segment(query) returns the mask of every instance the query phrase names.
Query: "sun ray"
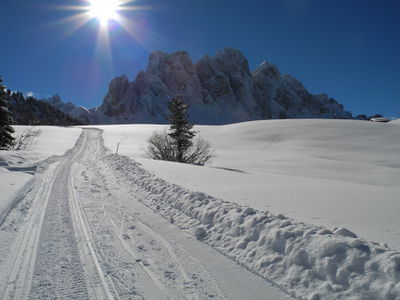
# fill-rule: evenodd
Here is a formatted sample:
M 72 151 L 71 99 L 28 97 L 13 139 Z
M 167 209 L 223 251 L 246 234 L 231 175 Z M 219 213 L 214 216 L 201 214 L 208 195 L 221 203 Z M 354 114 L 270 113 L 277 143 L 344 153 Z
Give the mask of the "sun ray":
M 89 9 L 90 8 L 86 5 L 53 5 L 49 7 L 56 10 L 79 11 L 88 11 Z
M 55 21 L 50 24 L 52 26 L 62 26 L 67 25 L 68 27 L 68 31 L 66 31 L 66 36 L 72 35 L 73 34 L 89 22 L 91 19 L 90 15 L 86 12 L 81 13 L 77 14 Z
M 146 49 L 151 49 L 156 44 L 162 43 L 168 46 L 170 43 L 168 39 L 153 31 L 139 23 L 132 20 L 121 15 L 118 15 L 117 21 L 122 28 L 133 38 L 142 46 Z
M 114 75 L 113 57 L 111 49 L 111 45 L 109 32 L 105 26 L 99 26 L 98 31 L 95 50 L 95 57 L 102 67 L 101 68 L 105 74 L 104 75 L 108 78 L 112 78 Z
M 91 23 L 93 25 L 98 24 L 98 30 L 94 50 L 94 57 L 99 66 L 102 71 L 103 75 L 109 78 L 114 76 L 113 58 L 111 40 L 111 34 L 119 25 L 128 34 L 132 37 L 143 47 L 149 49 L 157 43 L 162 42 L 168 45 L 168 40 L 158 35 L 145 25 L 147 23 L 140 19 L 136 21 L 132 12 L 141 12 L 150 10 L 151 6 L 135 5 L 136 0 L 81 0 L 82 5 L 64 5 L 52 6 L 53 9 L 75 12 L 72 16 L 67 17 L 50 24 L 53 26 L 65 25 L 65 31 L 64 35 L 59 35 L 63 38 L 66 38 L 79 30 L 87 24 Z
M 153 7 L 149 6 L 120 6 L 118 10 L 119 11 L 139 11 L 141 12 L 146 11 L 153 10 Z

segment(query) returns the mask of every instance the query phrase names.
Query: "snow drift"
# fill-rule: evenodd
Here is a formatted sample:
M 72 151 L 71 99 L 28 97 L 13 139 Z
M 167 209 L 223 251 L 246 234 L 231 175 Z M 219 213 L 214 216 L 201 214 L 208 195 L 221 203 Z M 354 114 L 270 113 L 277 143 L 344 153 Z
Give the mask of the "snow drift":
M 267 211 L 262 211 L 217 199 L 200 192 L 192 192 L 177 185 L 171 184 L 151 174 L 134 161 L 124 156 L 108 155 L 104 159 L 111 169 L 118 174 L 121 179 L 126 180 L 136 186 L 143 202 L 167 218 L 173 220 L 179 226 L 195 233 L 197 237 L 222 253 L 275 284 L 292 296 L 301 299 L 364 299 L 400 299 L 400 252 L 392 250 L 386 246 L 359 238 L 355 234 L 344 228 L 337 228 L 332 231 L 325 228 L 294 221 L 282 215 L 276 216 Z

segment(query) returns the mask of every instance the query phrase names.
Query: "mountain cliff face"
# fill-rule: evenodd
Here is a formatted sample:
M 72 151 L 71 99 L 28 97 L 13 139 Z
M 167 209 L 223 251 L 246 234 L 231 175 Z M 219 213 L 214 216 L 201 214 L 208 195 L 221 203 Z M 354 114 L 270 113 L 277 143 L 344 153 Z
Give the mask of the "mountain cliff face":
M 92 122 L 92 118 L 90 112 L 85 108 L 80 106 L 76 106 L 71 102 L 64 103 L 61 99 L 61 97 L 57 94 L 47 99 L 40 100 L 48 103 L 59 110 L 69 115 L 80 122 L 82 124 L 91 124 Z
M 262 63 L 254 72 L 250 72 L 247 60 L 240 51 L 233 49 L 227 49 L 218 52 L 214 57 L 206 56 L 194 64 L 186 51 L 181 51 L 171 54 L 167 54 L 157 51 L 150 55 L 147 69 L 139 72 L 136 78 L 131 83 L 125 75 L 116 78 L 111 81 L 108 92 L 100 106 L 90 111 L 92 120 L 96 124 L 131 123 L 166 123 L 167 107 L 168 99 L 177 94 L 181 94 L 186 102 L 190 104 L 189 119 L 198 124 L 223 124 L 261 119 L 280 118 L 352 118 L 351 113 L 344 110 L 343 106 L 325 94 L 317 95 L 310 94 L 298 80 L 289 75 L 282 75 L 276 66 L 267 62 Z

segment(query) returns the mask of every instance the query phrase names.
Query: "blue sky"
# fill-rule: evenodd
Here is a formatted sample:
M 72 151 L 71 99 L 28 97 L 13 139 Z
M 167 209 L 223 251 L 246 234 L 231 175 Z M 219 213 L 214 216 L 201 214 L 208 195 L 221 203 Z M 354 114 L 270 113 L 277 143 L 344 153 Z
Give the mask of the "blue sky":
M 230 0 L 144 0 L 132 2 L 138 9 L 134 11 L 124 12 L 124 16 L 134 22 L 134 33 L 130 34 L 115 23 L 110 26 L 110 52 L 105 45 L 97 43 L 98 21 L 94 19 L 78 30 L 73 30 L 78 22 L 60 22 L 65 18 L 73 16 L 77 11 L 57 9 L 54 5 L 83 5 L 83 0 L 2 0 L 0 16 L 1 22 L 0 31 L 1 37 L 0 74 L 9 88 L 44 96 L 59 93 L 63 99 L 90 108 L 100 104 L 107 90 L 109 81 L 117 75 L 126 74 L 132 81 L 139 70 L 146 67 L 149 52 L 156 50 L 171 52 L 184 49 L 189 52 L 194 61 L 206 54 L 214 55 L 217 50 L 229 47 L 240 49 L 248 59 L 252 70 L 264 60 L 275 63 L 282 72 L 296 76 L 313 93 L 325 92 L 336 99 L 355 115 L 381 113 L 388 117 L 400 117 L 400 1 L 394 0 L 252 0 L 248 1 Z M 111 59 L 107 53 L 112 53 Z

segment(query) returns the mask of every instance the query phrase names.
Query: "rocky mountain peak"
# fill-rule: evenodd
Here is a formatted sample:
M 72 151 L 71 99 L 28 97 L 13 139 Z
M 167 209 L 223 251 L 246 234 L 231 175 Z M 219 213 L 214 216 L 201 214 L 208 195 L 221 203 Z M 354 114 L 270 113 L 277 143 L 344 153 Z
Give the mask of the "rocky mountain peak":
M 122 75 L 113 79 L 112 80 L 109 85 L 109 89 L 110 93 L 108 93 L 114 97 L 105 98 L 105 101 L 110 102 L 112 103 L 110 104 L 116 104 L 119 100 L 121 98 L 124 96 L 127 90 L 129 85 L 129 81 L 127 76 L 126 75 Z
M 242 53 L 238 50 L 230 48 L 226 48 L 226 49 L 217 52 L 215 58 L 219 63 L 222 69 L 227 72 L 231 72 L 233 71 L 240 72 L 244 72 L 250 75 L 250 73 L 248 61 Z
M 47 102 L 54 105 L 57 104 L 61 104 L 63 103 L 61 98 L 59 94 L 55 94 L 55 95 L 46 100 L 46 102 Z
M 134 81 L 130 82 L 125 75 L 116 78 L 111 81 L 108 92 L 102 105 L 94 112 L 94 120 L 98 123 L 165 123 L 166 119 L 168 99 L 179 93 L 190 105 L 190 116 L 193 122 L 204 124 L 222 124 L 259 119 L 288 117 L 293 118 L 303 117 L 342 118 L 352 118 L 351 114 L 333 99 L 326 96 L 310 94 L 299 80 L 289 75 L 282 75 L 274 64 L 265 61 L 251 73 L 246 57 L 239 50 L 228 48 L 217 52 L 215 56 L 206 55 L 194 64 L 186 51 L 180 51 L 170 54 L 159 51 L 152 52 L 149 57 L 148 65 L 145 71 L 140 71 Z
M 85 108 L 81 106 L 77 106 L 72 103 L 73 102 L 67 101 L 69 102 L 64 102 L 59 94 L 55 94 L 55 95 L 47 99 L 42 99 L 40 100 L 46 102 L 62 112 L 72 117 L 77 120 L 83 124 L 91 124 L 92 122 L 92 117 L 90 112 Z
M 281 77 L 281 74 L 278 69 L 276 65 L 273 64 L 266 61 L 264 61 L 256 68 L 252 74 L 253 77 L 261 77 L 266 79 L 267 78 L 274 81 L 279 81 Z

